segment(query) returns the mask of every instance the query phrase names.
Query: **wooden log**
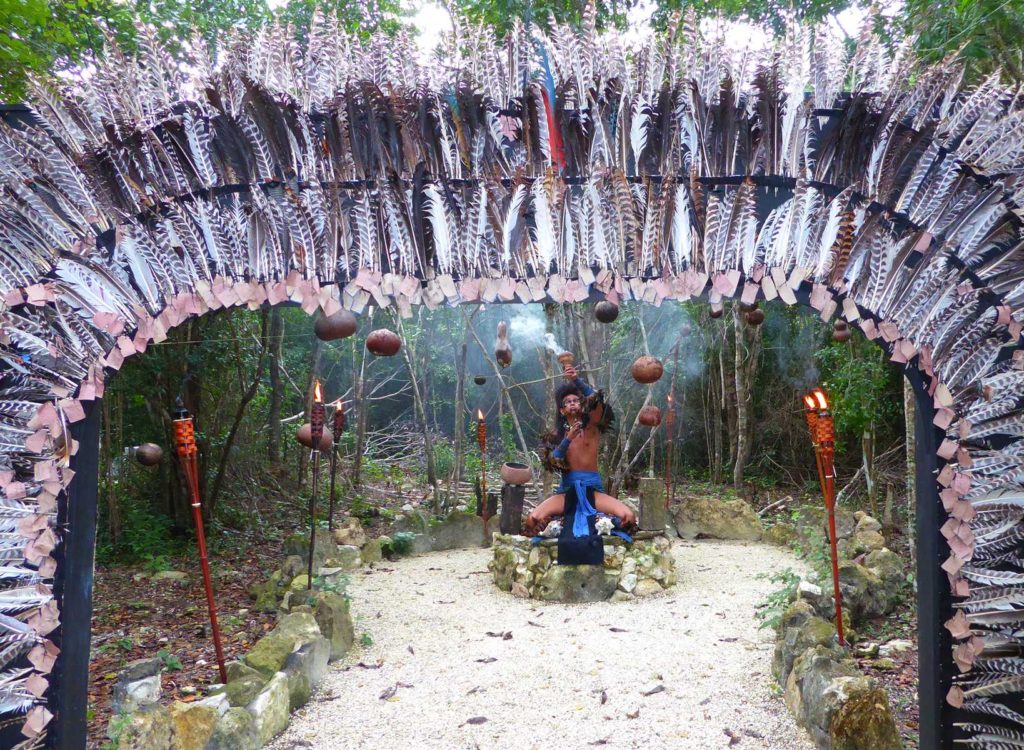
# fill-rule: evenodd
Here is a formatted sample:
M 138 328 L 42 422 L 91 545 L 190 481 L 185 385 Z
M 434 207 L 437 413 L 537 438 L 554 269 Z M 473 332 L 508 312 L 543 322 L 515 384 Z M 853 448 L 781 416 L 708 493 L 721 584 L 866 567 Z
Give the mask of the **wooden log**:
M 522 519 L 525 497 L 525 486 L 504 484 L 501 491 L 501 512 L 499 526 L 501 534 L 522 534 Z
M 645 477 L 640 479 L 639 486 L 639 513 L 638 524 L 641 530 L 652 531 L 662 531 L 667 527 L 668 516 L 665 504 L 665 486 L 663 481 L 657 478 Z

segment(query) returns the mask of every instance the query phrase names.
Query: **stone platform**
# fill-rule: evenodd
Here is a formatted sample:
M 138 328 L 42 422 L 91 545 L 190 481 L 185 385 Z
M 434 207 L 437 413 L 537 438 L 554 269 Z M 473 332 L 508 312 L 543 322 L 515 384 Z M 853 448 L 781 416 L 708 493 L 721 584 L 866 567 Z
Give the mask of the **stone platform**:
M 604 565 L 557 566 L 557 540 L 547 538 L 535 546 L 529 537 L 494 533 L 492 544 L 493 558 L 488 565 L 496 585 L 501 589 L 525 598 L 573 603 L 611 600 L 620 601 L 656 593 L 675 585 L 677 578 L 668 536 L 661 532 L 642 531 L 634 535 L 632 545 L 616 536 L 604 536 Z

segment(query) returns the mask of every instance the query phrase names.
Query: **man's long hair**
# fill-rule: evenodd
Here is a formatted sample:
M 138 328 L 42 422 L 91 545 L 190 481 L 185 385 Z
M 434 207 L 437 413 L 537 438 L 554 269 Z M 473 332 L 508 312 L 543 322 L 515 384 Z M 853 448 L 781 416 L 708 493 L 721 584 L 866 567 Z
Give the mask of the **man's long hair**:
M 556 409 L 558 413 L 556 429 L 554 431 L 554 437 L 553 444 L 557 445 L 564 439 L 568 430 L 568 422 L 560 413 L 565 396 L 575 395 L 583 401 L 584 397 L 579 388 L 574 382 L 564 384 L 557 388 L 555 393 Z M 606 432 L 612 425 L 614 418 L 614 414 L 610 406 L 603 400 L 603 392 L 599 391 L 595 393 L 603 407 L 602 419 L 595 425 L 601 433 Z M 588 426 L 590 419 L 589 410 L 582 413 L 582 422 L 584 427 Z M 549 438 L 544 442 L 552 442 Z M 550 431 L 547 438 L 551 437 Z

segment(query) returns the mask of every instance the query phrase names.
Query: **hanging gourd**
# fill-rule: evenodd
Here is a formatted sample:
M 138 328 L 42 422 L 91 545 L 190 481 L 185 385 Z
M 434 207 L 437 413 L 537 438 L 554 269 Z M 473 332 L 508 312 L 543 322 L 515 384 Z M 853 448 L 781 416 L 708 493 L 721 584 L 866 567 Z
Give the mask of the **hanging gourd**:
M 156 466 L 161 462 L 163 454 L 163 449 L 159 445 L 152 443 L 143 443 L 136 448 L 135 453 L 136 460 L 143 466 Z
M 512 364 L 512 352 L 508 338 L 507 329 L 507 323 L 504 321 L 500 321 L 497 327 L 497 337 L 495 345 L 495 359 L 502 368 L 506 368 Z
M 393 356 L 401 349 L 401 340 L 397 334 L 387 329 L 378 329 L 371 332 L 366 339 L 366 348 L 373 354 L 379 356 Z
M 598 321 L 605 324 L 609 324 L 616 320 L 619 314 L 619 306 L 606 300 L 598 303 L 595 307 L 595 316 Z
M 653 405 L 648 405 L 641 408 L 638 418 L 639 423 L 644 426 L 653 427 L 660 425 L 662 417 L 660 408 Z
M 745 313 L 745 318 L 747 323 L 752 326 L 759 326 L 765 319 L 765 313 L 760 308 L 755 308 Z
M 351 336 L 357 331 L 358 323 L 354 314 L 347 310 L 342 309 L 330 316 L 322 316 L 314 322 L 314 332 L 318 339 L 325 341 L 337 340 Z
M 638 383 L 645 384 L 650 384 L 660 380 L 664 370 L 662 363 L 656 357 L 644 355 L 638 358 L 633 364 L 631 368 L 631 373 L 633 377 Z
M 836 320 L 833 327 L 832 340 L 839 343 L 844 343 L 850 340 L 852 334 L 846 321 L 840 320 Z
M 474 376 L 474 383 L 479 386 L 486 384 L 487 378 L 481 375 Z
M 724 313 L 724 306 L 720 303 L 713 303 L 710 310 L 709 314 L 712 319 L 717 319 L 722 317 Z
M 310 423 L 304 423 L 298 430 L 296 434 L 296 440 L 302 445 L 308 448 L 312 449 L 313 445 L 312 436 L 312 428 Z M 334 440 L 332 431 L 325 427 L 321 437 L 319 450 L 322 452 L 328 452 L 332 450 Z

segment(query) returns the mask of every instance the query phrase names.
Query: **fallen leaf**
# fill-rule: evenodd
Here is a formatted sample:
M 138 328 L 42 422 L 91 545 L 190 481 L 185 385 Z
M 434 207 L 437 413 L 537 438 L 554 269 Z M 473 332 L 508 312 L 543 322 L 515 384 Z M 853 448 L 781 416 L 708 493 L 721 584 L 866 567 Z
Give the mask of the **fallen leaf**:
M 410 654 L 415 655 L 415 652 L 412 646 L 410 645 L 406 647 L 408 648 L 407 649 Z
M 382 661 L 372 665 L 361 662 L 357 663 L 356 666 L 361 668 L 368 669 L 380 669 L 383 665 Z
M 651 689 L 642 693 L 643 696 L 650 696 L 659 693 L 664 692 L 666 689 L 663 684 L 659 684 Z
M 514 637 L 511 631 L 508 631 L 502 636 L 502 640 L 510 640 Z
M 603 691 L 602 689 L 601 694 L 600 704 L 603 705 L 607 702 L 607 693 L 604 689 Z
M 467 695 L 471 695 L 476 693 L 481 690 L 481 686 L 476 686 L 467 692 Z
M 606 745 L 609 741 L 608 737 L 596 740 L 589 743 L 588 744 L 592 746 Z
M 491 663 L 496 661 L 497 659 L 494 657 L 486 657 L 478 659 L 474 661 L 481 663 Z
M 479 725 L 484 723 L 488 721 L 487 717 L 480 716 L 476 716 L 478 717 L 473 717 L 469 719 L 464 723 L 474 725 Z
M 395 696 L 398 688 L 397 684 L 386 689 L 380 694 L 379 698 L 382 700 L 387 700 Z
M 527 624 L 535 627 L 544 628 L 545 626 L 538 623 L 529 620 Z
M 626 714 L 627 718 L 632 719 L 636 719 L 639 717 L 640 713 L 640 709 L 638 708 L 635 712 Z
M 733 746 L 737 744 L 741 741 L 741 737 L 730 729 L 727 728 L 723 730 L 725 734 L 729 737 L 729 746 Z
M 628 630 L 621 628 L 615 627 L 611 627 L 608 629 L 612 632 L 618 633 L 622 633 L 629 632 Z

